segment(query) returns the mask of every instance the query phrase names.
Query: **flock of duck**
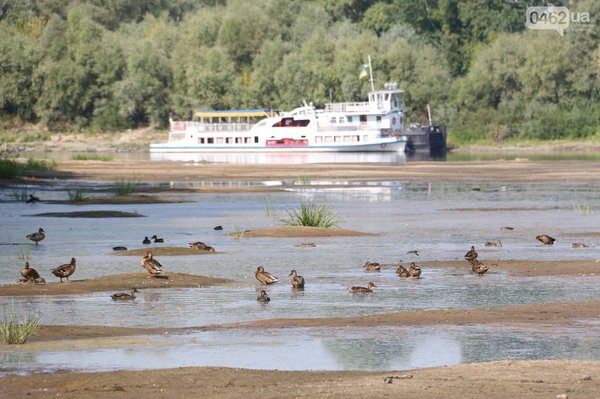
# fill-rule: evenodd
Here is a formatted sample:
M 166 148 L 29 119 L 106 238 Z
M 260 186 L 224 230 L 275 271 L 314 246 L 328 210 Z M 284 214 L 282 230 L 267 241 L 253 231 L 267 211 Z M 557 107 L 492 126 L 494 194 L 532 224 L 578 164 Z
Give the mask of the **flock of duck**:
M 159 261 L 154 258 L 153 254 L 150 250 L 140 259 L 140 264 L 148 273 L 147 278 L 166 278 L 163 271 L 163 267 Z M 471 265 L 471 270 L 478 275 L 484 275 L 490 268 L 478 260 L 478 254 L 473 245 L 463 258 Z M 69 263 L 61 265 L 50 270 L 53 275 L 59 278 L 62 284 L 64 277 L 68 282 L 70 276 L 76 271 L 76 260 L 74 256 Z M 21 269 L 22 282 L 38 284 L 45 284 L 46 282 L 34 268 L 30 267 L 29 262 L 25 262 L 25 266 Z M 412 261 L 407 269 L 401 263 L 395 271 L 400 277 L 420 278 L 422 270 Z M 255 277 L 263 285 L 275 284 L 279 279 L 265 270 L 263 266 L 256 268 Z M 298 274 L 296 270 L 290 270 L 291 282 L 293 289 L 304 289 L 305 279 Z M 356 294 L 370 294 L 376 286 L 372 281 L 365 286 L 353 286 L 349 288 L 350 292 Z M 135 299 L 136 288 L 132 288 L 130 293 L 116 293 L 111 296 L 113 300 L 130 300 Z M 42 227 L 38 231 L 27 235 L 26 238 L 37 244 L 47 236 Z M 214 252 L 214 248 L 200 241 L 187 244 L 191 248 Z M 381 270 L 381 265 L 376 262 L 366 261 L 363 267 L 367 272 L 376 272 Z M 536 236 L 536 239 L 546 245 L 553 245 L 556 239 L 548 235 L 544 234 Z M 266 291 L 262 289 L 257 299 L 258 303 L 266 303 L 270 301 Z M 494 242 L 486 242 L 484 246 L 503 246 L 499 240 Z M 154 235 L 151 238 L 154 243 L 163 243 L 165 240 Z M 587 247 L 587 245 L 573 242 L 572 247 L 577 248 Z M 407 251 L 407 254 L 419 256 L 418 250 Z M 153 242 L 146 236 L 142 242 L 147 245 Z M 511 231 L 512 227 L 505 226 L 500 228 L 501 231 Z M 113 250 L 126 250 L 126 247 L 114 247 Z

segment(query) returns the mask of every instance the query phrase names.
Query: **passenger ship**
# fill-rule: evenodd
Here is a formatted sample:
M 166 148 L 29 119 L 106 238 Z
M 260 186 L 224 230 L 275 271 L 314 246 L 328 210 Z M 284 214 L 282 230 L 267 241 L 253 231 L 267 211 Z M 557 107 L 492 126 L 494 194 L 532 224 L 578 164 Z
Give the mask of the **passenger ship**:
M 277 113 L 265 109 L 255 110 L 206 111 L 196 112 L 194 121 L 171 121 L 168 143 L 150 144 L 150 152 L 158 153 L 181 152 L 404 152 L 408 139 L 401 135 L 404 125 L 402 92 L 395 83 L 387 83 L 384 90 L 370 91 L 367 102 L 327 103 L 324 109 L 317 109 L 310 103 L 289 112 Z

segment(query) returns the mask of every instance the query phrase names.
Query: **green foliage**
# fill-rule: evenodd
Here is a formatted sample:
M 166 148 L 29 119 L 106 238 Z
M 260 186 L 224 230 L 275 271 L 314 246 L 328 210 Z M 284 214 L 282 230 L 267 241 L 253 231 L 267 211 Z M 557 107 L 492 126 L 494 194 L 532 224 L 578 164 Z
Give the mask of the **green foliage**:
M 116 195 L 120 196 L 124 196 L 129 195 L 136 191 L 137 187 L 140 184 L 136 181 L 126 180 L 119 180 L 115 185 L 115 191 Z
M 76 189 L 74 190 L 68 190 L 67 193 L 69 197 L 69 200 L 73 202 L 81 202 L 85 201 L 88 197 L 87 196 L 87 191 L 86 191 L 82 189 Z
M 71 159 L 73 160 L 86 161 L 90 160 L 97 161 L 105 161 L 107 162 L 112 160 L 113 159 L 112 155 L 104 154 L 87 153 L 85 154 L 76 154 L 72 155 Z
M 41 319 L 41 316 L 25 315 L 22 321 L 20 321 L 18 315 L 14 312 L 7 315 L 5 310 L 3 319 L 0 325 L 0 334 L 2 337 L 5 344 L 24 344 L 27 340 L 36 330 Z
M 301 203 L 299 210 L 286 210 L 289 216 L 288 220 L 284 221 L 287 224 L 291 226 L 307 226 L 329 228 L 337 226 L 337 213 L 332 209 L 322 205 L 320 205 L 310 201 L 306 201 Z

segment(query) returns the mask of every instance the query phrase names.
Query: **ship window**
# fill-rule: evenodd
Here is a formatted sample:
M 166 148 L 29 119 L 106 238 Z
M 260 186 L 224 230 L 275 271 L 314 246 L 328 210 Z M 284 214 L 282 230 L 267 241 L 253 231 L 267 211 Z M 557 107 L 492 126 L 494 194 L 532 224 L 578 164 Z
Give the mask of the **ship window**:
M 205 140 L 204 137 L 200 137 L 198 140 L 199 144 L 205 144 Z
M 368 135 L 364 135 L 363 140 L 363 141 L 367 142 L 368 140 Z
M 325 136 L 324 140 L 326 144 L 327 143 L 331 143 L 332 141 L 332 136 Z
M 338 120 L 339 123 L 344 123 L 345 119 L 344 117 L 339 117 Z
M 259 137 L 258 136 L 254 136 L 254 143 L 259 143 Z
M 219 144 L 223 144 L 224 140 L 223 137 L 217 137 L 216 143 Z
M 336 143 L 341 142 L 342 137 L 340 136 L 334 136 L 334 140 Z
M 331 123 L 336 123 L 336 118 L 335 117 L 331 117 L 330 120 Z
M 379 124 L 381 121 L 381 116 L 377 116 L 376 119 Z
M 240 137 L 236 137 L 235 139 L 235 143 L 238 144 L 242 143 L 242 138 Z
M 207 144 L 214 144 L 214 139 L 213 137 L 209 137 L 208 139 L 207 137 Z
M 360 115 L 360 122 L 367 122 L 367 115 Z
M 251 138 L 249 137 L 244 137 L 244 143 L 247 144 L 251 142 Z
M 347 122 L 351 123 L 353 121 L 351 116 L 348 116 L 347 118 Z
M 315 136 L 315 143 L 321 143 L 322 141 L 322 136 Z
M 352 135 L 352 140 L 353 142 L 357 142 L 359 141 L 359 137 L 358 135 L 354 135 L 353 137 Z
M 226 139 L 226 143 L 229 144 L 233 143 L 233 138 L 231 137 L 227 137 Z
M 352 139 L 351 136 L 344 136 L 344 142 L 351 142 Z

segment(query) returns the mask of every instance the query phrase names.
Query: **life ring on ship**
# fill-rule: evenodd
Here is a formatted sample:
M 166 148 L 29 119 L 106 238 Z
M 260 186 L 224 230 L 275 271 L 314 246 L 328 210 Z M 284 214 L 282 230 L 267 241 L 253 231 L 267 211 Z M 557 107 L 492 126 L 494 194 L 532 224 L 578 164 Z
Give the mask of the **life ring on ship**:
M 392 125 L 395 125 L 397 121 L 395 117 L 393 117 L 392 120 Z
M 387 146 L 387 144 L 384 143 L 379 146 L 383 149 L 385 149 Z

